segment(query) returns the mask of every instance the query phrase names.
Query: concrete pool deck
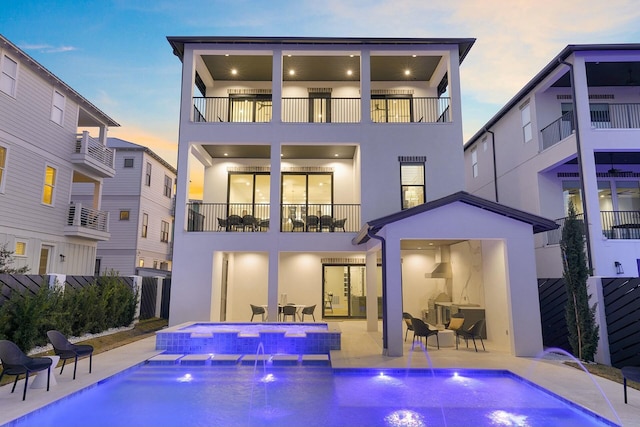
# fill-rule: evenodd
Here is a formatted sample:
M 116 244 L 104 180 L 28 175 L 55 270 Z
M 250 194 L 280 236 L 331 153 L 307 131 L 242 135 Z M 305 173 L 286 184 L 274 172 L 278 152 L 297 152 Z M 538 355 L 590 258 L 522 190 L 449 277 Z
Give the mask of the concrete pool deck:
M 562 358 L 552 357 L 539 361 L 529 358 L 519 358 L 493 350 L 489 341 L 485 341 L 487 351 L 474 352 L 473 346 L 467 350 L 463 343 L 460 349 L 428 347 L 428 355 L 434 368 L 448 368 L 505 369 L 532 381 L 615 422 L 615 416 L 593 381 L 600 387 L 613 406 L 623 425 L 628 427 L 640 425 L 640 391 L 628 388 L 628 404 L 624 405 L 622 385 L 596 376 L 591 377 L 581 371 L 562 364 Z M 15 393 L 11 393 L 11 384 L 0 387 L 0 425 L 33 411 L 83 388 L 90 386 L 121 371 L 145 361 L 160 353 L 155 348 L 155 337 L 150 337 L 94 356 L 92 373 L 88 374 L 88 359 L 79 360 L 76 381 L 72 380 L 73 369 L 67 368 L 61 376 L 57 368 L 55 372 L 57 383 L 48 393 L 45 389 L 28 389 L 26 401 L 22 401 L 23 380 L 19 381 Z M 381 332 L 367 332 L 365 321 L 335 322 L 342 331 L 342 349 L 331 353 L 331 363 L 334 368 L 355 367 L 380 368 L 420 368 L 429 367 L 428 359 L 420 348 L 411 352 L 411 336 L 406 340 L 404 357 L 383 357 L 381 347 Z M 434 390 L 425 390 L 426 397 Z

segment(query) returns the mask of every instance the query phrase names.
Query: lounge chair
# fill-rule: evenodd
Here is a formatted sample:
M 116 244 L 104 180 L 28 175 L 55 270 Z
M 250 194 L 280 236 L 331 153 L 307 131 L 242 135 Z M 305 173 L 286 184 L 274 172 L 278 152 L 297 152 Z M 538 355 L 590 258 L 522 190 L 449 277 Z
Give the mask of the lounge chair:
M 264 322 L 264 317 L 266 313 L 266 311 L 264 307 L 251 304 L 250 304 L 252 311 L 251 322 L 252 322 L 255 315 L 261 315 L 262 322 L 263 320 Z
M 301 312 L 302 316 L 302 320 L 304 323 L 304 316 L 307 315 L 311 315 L 313 319 L 314 323 L 315 322 L 315 318 L 314 313 L 316 305 L 311 305 L 313 306 L 307 306 L 303 308 Z
M 89 356 L 89 374 L 92 370 L 92 355 L 94 348 L 90 345 L 78 345 L 70 343 L 67 339 L 61 332 L 54 330 L 47 331 L 48 338 L 52 344 L 56 355 L 58 355 L 63 362 L 60 373 L 62 374 L 67 359 L 74 359 L 74 367 L 73 378 L 75 381 L 76 375 L 76 371 L 78 358 Z
M 439 345 L 438 330 L 430 329 L 429 326 L 420 319 L 411 318 L 414 334 L 413 343 L 417 337 L 420 341 L 424 336 L 425 340 L 425 347 L 426 349 L 427 341 L 428 337 L 434 335 L 436 336 L 437 343 L 437 347 L 439 350 Z
M 458 349 L 458 345 L 459 337 L 464 338 L 468 349 L 468 339 L 472 339 L 474 344 L 475 351 L 478 351 L 475 339 L 479 338 L 482 344 L 483 350 L 486 351 L 484 345 L 482 337 L 482 333 L 485 323 L 485 319 L 481 319 L 472 325 L 468 329 L 460 328 L 455 330 L 456 338 L 456 349 Z
M 414 331 L 412 321 L 413 316 L 407 312 L 403 312 L 403 319 L 405 323 L 407 329 L 406 329 L 404 341 L 406 342 L 407 336 L 409 331 Z
M 3 369 L 0 375 L 0 381 L 5 374 L 16 376 L 11 392 L 13 393 L 20 375 L 26 374 L 22 400 L 24 401 L 26 397 L 26 393 L 30 373 L 47 370 L 47 391 L 49 391 L 50 385 L 50 378 L 52 359 L 45 357 L 29 357 L 13 342 L 6 340 L 0 340 L 0 359 Z

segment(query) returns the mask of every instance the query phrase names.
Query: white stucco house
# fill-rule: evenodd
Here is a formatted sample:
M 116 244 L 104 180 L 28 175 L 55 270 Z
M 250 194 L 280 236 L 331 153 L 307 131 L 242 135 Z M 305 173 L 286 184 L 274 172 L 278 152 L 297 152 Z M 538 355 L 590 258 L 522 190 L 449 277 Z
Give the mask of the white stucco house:
M 376 330 L 382 318 L 384 353 L 395 356 L 403 354 L 403 310 L 442 325 L 453 311 L 471 310 L 486 319 L 486 336 L 494 348 L 522 356 L 532 356 L 542 349 L 537 302 L 533 233 L 557 227 L 551 220 L 502 206 L 465 193 L 459 68 L 475 39 L 209 37 L 167 37 L 170 44 L 183 65 L 170 320 L 171 326 L 189 321 L 250 321 L 250 304 L 267 306 L 269 322 L 278 320 L 278 304 L 291 303 L 316 307 L 316 319 L 366 319 L 367 329 Z
M 176 173 L 175 168 L 147 147 L 117 138 L 108 138 L 107 147 L 115 152 L 115 176 L 104 180 L 102 199 L 103 209 L 109 213 L 110 240 L 98 243 L 96 261 L 96 274 L 103 274 L 114 271 L 121 275 L 166 276 L 171 269 L 174 191 Z M 74 200 L 85 202 L 90 196 L 90 189 L 81 184 L 75 184 L 73 191 Z
M 0 244 L 14 252 L 15 267 L 28 266 L 30 275 L 54 273 L 82 275 L 93 275 L 97 243 L 109 239 L 109 214 L 101 208 L 103 179 L 115 176 L 113 151 L 106 146 L 108 126 L 119 126 L 117 123 L 6 38 L 0 36 Z M 83 203 L 74 203 L 70 193 L 74 183 L 85 183 L 91 196 Z

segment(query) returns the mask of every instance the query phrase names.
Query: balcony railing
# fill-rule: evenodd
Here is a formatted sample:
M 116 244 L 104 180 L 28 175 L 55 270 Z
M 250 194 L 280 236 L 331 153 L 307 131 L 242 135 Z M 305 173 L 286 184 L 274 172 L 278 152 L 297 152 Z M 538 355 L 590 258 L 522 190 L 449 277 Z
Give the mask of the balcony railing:
M 640 104 L 636 103 L 621 103 L 619 104 L 591 104 L 591 123 L 593 128 L 612 128 L 635 129 L 640 128 Z
M 286 123 L 359 123 L 361 119 L 361 98 L 282 98 L 282 121 Z M 235 98 L 223 97 L 193 97 L 193 122 L 271 122 L 271 100 L 247 100 L 243 102 L 237 102 Z M 392 113 L 386 115 L 377 110 L 371 113 L 371 120 L 380 123 L 400 123 L 413 122 L 426 123 L 451 122 L 450 109 L 450 97 L 415 97 L 410 99 L 409 111 L 398 117 Z
M 573 112 L 567 112 L 560 118 L 556 120 L 546 127 L 541 130 L 541 136 L 542 150 L 549 148 L 575 132 L 575 126 L 573 118 Z
M 609 239 L 640 239 L 640 211 L 600 211 L 603 236 Z M 562 231 L 567 217 L 554 220 L 561 227 L 547 232 L 547 243 L 550 245 L 559 244 L 562 238 Z M 578 214 L 577 219 L 583 224 L 583 214 Z
M 256 204 L 198 203 L 187 203 L 187 231 L 244 232 L 266 232 L 274 224 L 270 224 L 270 204 Z M 319 232 L 323 231 L 358 232 L 360 225 L 360 205 L 354 204 L 282 204 L 280 231 L 287 232 Z M 313 216 L 317 217 L 317 222 L 314 221 Z M 325 222 L 321 222 L 322 216 Z
M 83 133 L 76 135 L 75 153 L 79 154 L 83 154 L 87 156 L 100 164 L 112 169 L 114 168 L 114 152 L 105 146 L 97 139 L 90 137 L 88 132 L 84 131 Z
M 106 211 L 102 211 L 82 206 L 80 203 L 76 204 L 72 203 L 69 207 L 67 225 L 89 229 L 107 233 L 109 231 L 108 227 L 109 213 Z

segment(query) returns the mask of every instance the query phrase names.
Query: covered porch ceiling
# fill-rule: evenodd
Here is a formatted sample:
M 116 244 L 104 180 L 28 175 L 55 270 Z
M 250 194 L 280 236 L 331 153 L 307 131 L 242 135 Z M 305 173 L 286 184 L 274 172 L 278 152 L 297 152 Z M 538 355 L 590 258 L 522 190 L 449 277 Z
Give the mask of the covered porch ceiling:
M 281 151 L 281 159 L 353 159 L 357 147 L 354 145 L 283 145 Z M 213 158 L 244 158 L 249 159 L 253 158 L 270 159 L 270 146 L 266 145 L 244 145 L 226 144 L 224 145 L 204 145 L 203 147 L 208 154 Z

